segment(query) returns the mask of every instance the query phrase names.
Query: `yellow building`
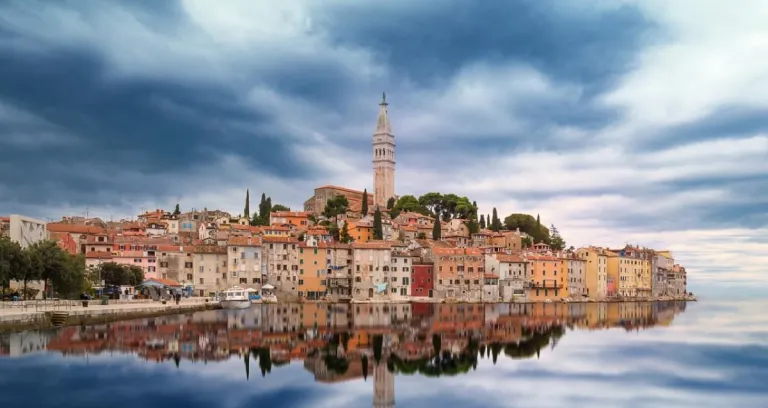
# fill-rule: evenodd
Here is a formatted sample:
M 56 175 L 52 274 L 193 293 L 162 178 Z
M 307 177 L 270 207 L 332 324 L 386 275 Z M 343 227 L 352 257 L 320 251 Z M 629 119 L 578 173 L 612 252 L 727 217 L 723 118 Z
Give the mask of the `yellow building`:
M 642 278 L 644 266 L 642 260 L 631 257 L 623 250 L 606 250 L 606 254 L 608 259 L 608 275 L 609 279 L 613 279 L 615 286 L 615 295 L 622 297 L 638 297 L 638 288 Z
M 299 246 L 299 252 L 298 256 L 299 262 L 299 276 L 297 289 L 299 296 L 311 300 L 316 300 L 322 298 L 326 293 L 327 283 L 328 255 L 329 249 L 326 243 L 317 243 L 317 246 L 310 246 L 303 242 Z
M 577 250 L 577 256 L 585 261 L 585 267 L 587 294 L 590 298 L 599 300 L 604 299 L 607 295 L 608 259 L 605 249 L 594 247 L 585 247 Z

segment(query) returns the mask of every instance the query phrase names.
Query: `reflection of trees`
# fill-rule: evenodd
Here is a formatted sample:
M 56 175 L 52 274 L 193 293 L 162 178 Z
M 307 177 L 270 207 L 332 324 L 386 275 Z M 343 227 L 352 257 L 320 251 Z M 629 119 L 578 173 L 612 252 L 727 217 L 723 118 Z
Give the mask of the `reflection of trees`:
M 531 358 L 535 355 L 538 355 L 541 349 L 547 347 L 551 341 L 555 344 L 565 333 L 563 326 L 558 325 L 550 328 L 532 331 L 528 330 L 524 330 L 525 339 L 517 343 L 507 343 L 504 347 L 504 354 L 508 357 L 515 359 L 520 359 Z
M 251 348 L 250 353 L 253 358 L 258 360 L 261 373 L 263 378 L 267 373 L 270 373 L 273 364 L 272 362 L 270 349 L 267 347 L 262 348 Z M 249 371 L 249 365 L 247 362 L 246 367 Z M 283 365 L 281 364 L 275 364 L 278 365 Z

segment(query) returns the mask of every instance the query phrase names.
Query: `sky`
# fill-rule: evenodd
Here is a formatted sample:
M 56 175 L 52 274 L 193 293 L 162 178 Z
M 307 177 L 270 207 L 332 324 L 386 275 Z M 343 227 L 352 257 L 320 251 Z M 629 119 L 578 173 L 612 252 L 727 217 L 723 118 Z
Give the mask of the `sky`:
M 516 212 L 539 214 L 546 225 L 555 224 L 569 245 L 623 246 L 627 242 L 671 251 L 689 269 L 690 289 L 704 293 L 755 294 L 768 287 L 768 97 L 768 3 L 761 0 L 742 0 L 738 8 L 718 0 L 486 0 L 405 1 L 301 0 L 265 1 L 233 0 L 123 1 L 98 2 L 14 0 L 0 2 L 0 214 L 18 213 L 53 220 L 67 214 L 119 219 L 153 208 L 217 208 L 240 214 L 248 188 L 256 206 L 261 192 L 297 210 L 316 188 L 327 183 L 372 191 L 371 141 L 382 92 L 387 92 L 390 117 L 397 144 L 396 192 L 400 195 L 437 191 L 468 196 L 486 215 L 496 208 L 501 216 Z

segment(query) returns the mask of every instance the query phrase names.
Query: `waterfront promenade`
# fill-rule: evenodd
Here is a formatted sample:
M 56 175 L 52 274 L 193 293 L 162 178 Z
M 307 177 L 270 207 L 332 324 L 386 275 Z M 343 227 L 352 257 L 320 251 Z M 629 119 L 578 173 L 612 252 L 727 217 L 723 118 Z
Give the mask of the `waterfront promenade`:
M 165 304 L 161 302 L 148 300 L 118 301 L 110 300 L 109 304 L 103 306 L 100 300 L 90 300 L 87 308 L 82 306 L 82 301 L 76 300 L 43 300 L 4 302 L 0 303 L 0 330 L 8 328 L 38 326 L 49 320 L 50 316 L 53 312 L 62 312 L 67 314 L 69 323 L 103 319 L 113 319 L 117 320 L 122 318 L 148 316 L 157 314 L 180 313 L 217 307 L 216 302 L 206 302 L 204 298 L 184 298 L 177 306 L 175 302 L 169 301 Z

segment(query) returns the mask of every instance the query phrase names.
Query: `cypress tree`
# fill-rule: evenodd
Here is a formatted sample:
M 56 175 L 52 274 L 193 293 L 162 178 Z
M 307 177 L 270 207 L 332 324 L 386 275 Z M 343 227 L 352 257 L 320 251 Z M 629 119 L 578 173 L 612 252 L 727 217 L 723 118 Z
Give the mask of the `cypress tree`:
M 495 207 L 494 206 L 492 213 L 493 214 L 492 218 L 491 229 L 496 232 L 498 232 L 501 228 L 501 223 L 499 218 L 498 217 L 497 211 Z
M 433 227 L 432 236 L 433 240 L 440 240 L 441 238 L 441 226 L 439 218 L 437 220 L 436 218 Z
M 373 230 L 373 234 L 374 240 L 379 240 L 383 239 L 382 217 L 380 211 L 377 207 L 374 213 Z
M 484 215 L 481 214 L 479 224 L 481 229 L 486 229 L 486 223 Z
M 540 243 L 541 241 L 541 237 L 540 239 L 541 233 L 541 227 L 540 216 L 541 215 L 537 214 L 536 223 L 535 235 L 533 236 L 534 240 L 534 245 L 538 239 Z
M 272 210 L 272 204 L 271 197 L 267 197 L 265 205 L 266 213 L 266 214 L 263 220 L 262 219 L 263 225 L 270 225 L 270 214 Z
M 244 217 L 249 218 L 250 218 L 250 206 L 249 191 L 247 188 L 246 195 L 244 211 Z
M 390 210 L 393 208 L 396 203 L 396 201 L 394 197 L 390 197 L 387 202 L 387 209 Z
M 180 215 L 180 213 L 181 213 L 179 204 L 177 203 L 174 210 L 173 214 L 176 215 Z
M 361 211 L 362 209 L 362 215 L 365 216 L 368 214 L 368 198 L 367 189 L 364 189 L 364 191 L 362 197 L 362 206 Z

